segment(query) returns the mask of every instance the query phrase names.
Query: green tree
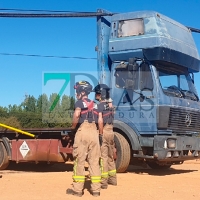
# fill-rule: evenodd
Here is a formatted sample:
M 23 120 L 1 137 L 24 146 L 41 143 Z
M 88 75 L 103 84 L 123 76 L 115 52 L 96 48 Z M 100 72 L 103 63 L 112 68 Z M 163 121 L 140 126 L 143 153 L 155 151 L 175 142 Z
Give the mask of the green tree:
M 7 107 L 0 107 L 0 120 L 4 120 L 0 123 L 5 122 L 12 126 L 16 127 L 27 128 L 36 128 L 67 127 L 71 126 L 72 119 L 72 115 L 74 108 L 74 102 L 75 102 L 74 98 L 66 95 L 63 95 L 61 99 L 56 93 L 52 93 L 49 98 L 46 94 L 39 95 L 37 99 L 33 96 L 29 95 L 26 95 L 24 100 L 19 106 L 15 104 Z
M 71 126 L 72 120 L 72 116 L 74 104 L 71 97 L 64 95 L 63 95 L 61 103 L 61 112 L 63 124 L 63 126 L 67 127 Z M 72 104 L 73 102 L 73 106 Z
M 9 112 L 8 109 L 9 108 L 3 107 L 0 106 L 0 117 L 7 117 Z
M 22 104 L 24 107 L 25 111 L 30 112 L 35 112 L 36 110 L 36 100 L 34 96 L 26 95 L 25 98 L 24 102 Z
M 37 112 L 41 113 L 45 112 L 43 113 L 49 112 L 49 105 L 48 98 L 46 94 L 43 94 L 39 96 L 36 103 L 36 108 Z
M 13 116 L 7 118 L 5 117 L 0 117 L 0 123 L 4 124 L 8 126 L 14 127 L 15 128 L 19 128 L 20 129 L 22 127 L 19 120 L 15 117 Z M 5 128 L 1 127 L 0 126 L 0 130 L 5 130 Z

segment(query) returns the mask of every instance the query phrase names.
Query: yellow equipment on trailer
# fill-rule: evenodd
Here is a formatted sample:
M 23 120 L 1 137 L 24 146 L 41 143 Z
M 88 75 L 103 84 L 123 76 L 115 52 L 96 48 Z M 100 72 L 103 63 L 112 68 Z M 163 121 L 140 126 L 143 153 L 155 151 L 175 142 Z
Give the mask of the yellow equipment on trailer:
M 19 133 L 24 134 L 31 137 L 35 138 L 35 135 L 31 133 L 18 129 L 4 124 L 0 123 L 0 126 L 5 128 L 8 129 L 15 131 Z

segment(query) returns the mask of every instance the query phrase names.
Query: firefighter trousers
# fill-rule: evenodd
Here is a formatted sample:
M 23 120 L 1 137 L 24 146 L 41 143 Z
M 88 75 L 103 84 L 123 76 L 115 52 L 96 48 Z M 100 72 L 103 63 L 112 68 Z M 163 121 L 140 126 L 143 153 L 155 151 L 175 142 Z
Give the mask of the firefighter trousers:
M 101 148 L 101 175 L 102 179 L 101 182 L 102 186 L 106 186 L 109 182 L 109 184 L 117 185 L 116 171 L 116 167 L 115 162 L 113 157 L 114 151 L 114 138 L 113 125 L 106 124 L 104 127 L 103 132 L 103 138 Z
M 101 187 L 101 173 L 99 164 L 100 156 L 100 150 L 99 139 L 95 123 L 89 123 L 86 121 L 84 121 L 79 128 L 76 133 L 73 148 L 74 165 L 73 172 L 73 190 L 76 192 L 82 192 L 84 186 L 85 178 L 85 161 L 87 160 L 89 166 L 88 169 L 91 179 L 91 191 L 94 192 L 99 192 Z

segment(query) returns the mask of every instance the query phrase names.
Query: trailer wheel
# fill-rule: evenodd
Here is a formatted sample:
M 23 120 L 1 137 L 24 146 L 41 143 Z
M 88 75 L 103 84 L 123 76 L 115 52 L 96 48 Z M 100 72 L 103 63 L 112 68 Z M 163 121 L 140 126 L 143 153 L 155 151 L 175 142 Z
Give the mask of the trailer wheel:
M 7 168 L 9 164 L 9 160 L 7 152 L 5 147 L 3 143 L 1 141 L 0 143 L 0 170 L 3 170 Z
M 172 166 L 170 164 L 168 165 L 161 165 L 155 162 L 147 162 L 148 166 L 153 169 L 161 170 L 164 169 L 168 169 Z
M 116 132 L 114 132 L 115 134 L 114 138 L 116 150 L 117 152 L 116 151 L 117 156 L 116 161 L 116 166 L 117 172 L 121 172 L 121 173 L 125 172 L 129 165 L 130 161 L 130 146 L 126 139 L 120 134 Z

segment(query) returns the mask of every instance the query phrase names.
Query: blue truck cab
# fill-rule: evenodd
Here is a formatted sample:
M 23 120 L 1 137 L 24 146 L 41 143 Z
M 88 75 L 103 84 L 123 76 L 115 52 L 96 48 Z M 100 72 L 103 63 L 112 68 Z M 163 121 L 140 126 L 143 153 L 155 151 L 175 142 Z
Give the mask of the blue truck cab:
M 195 88 L 194 81 L 194 73 L 199 73 L 200 63 L 199 55 L 192 36 L 190 29 L 179 23 L 155 11 L 139 11 L 129 13 L 115 14 L 111 16 L 101 16 L 97 18 L 98 47 L 97 45 L 99 79 L 100 83 L 105 83 L 109 85 L 111 89 L 111 95 L 115 109 L 114 122 L 115 140 L 117 152 L 117 156 L 116 165 L 119 172 L 125 171 L 130 163 L 137 164 L 147 163 L 152 168 L 161 169 L 168 168 L 173 164 L 180 164 L 187 160 L 198 159 L 200 155 L 200 140 L 199 136 L 200 128 L 200 106 L 199 97 Z

